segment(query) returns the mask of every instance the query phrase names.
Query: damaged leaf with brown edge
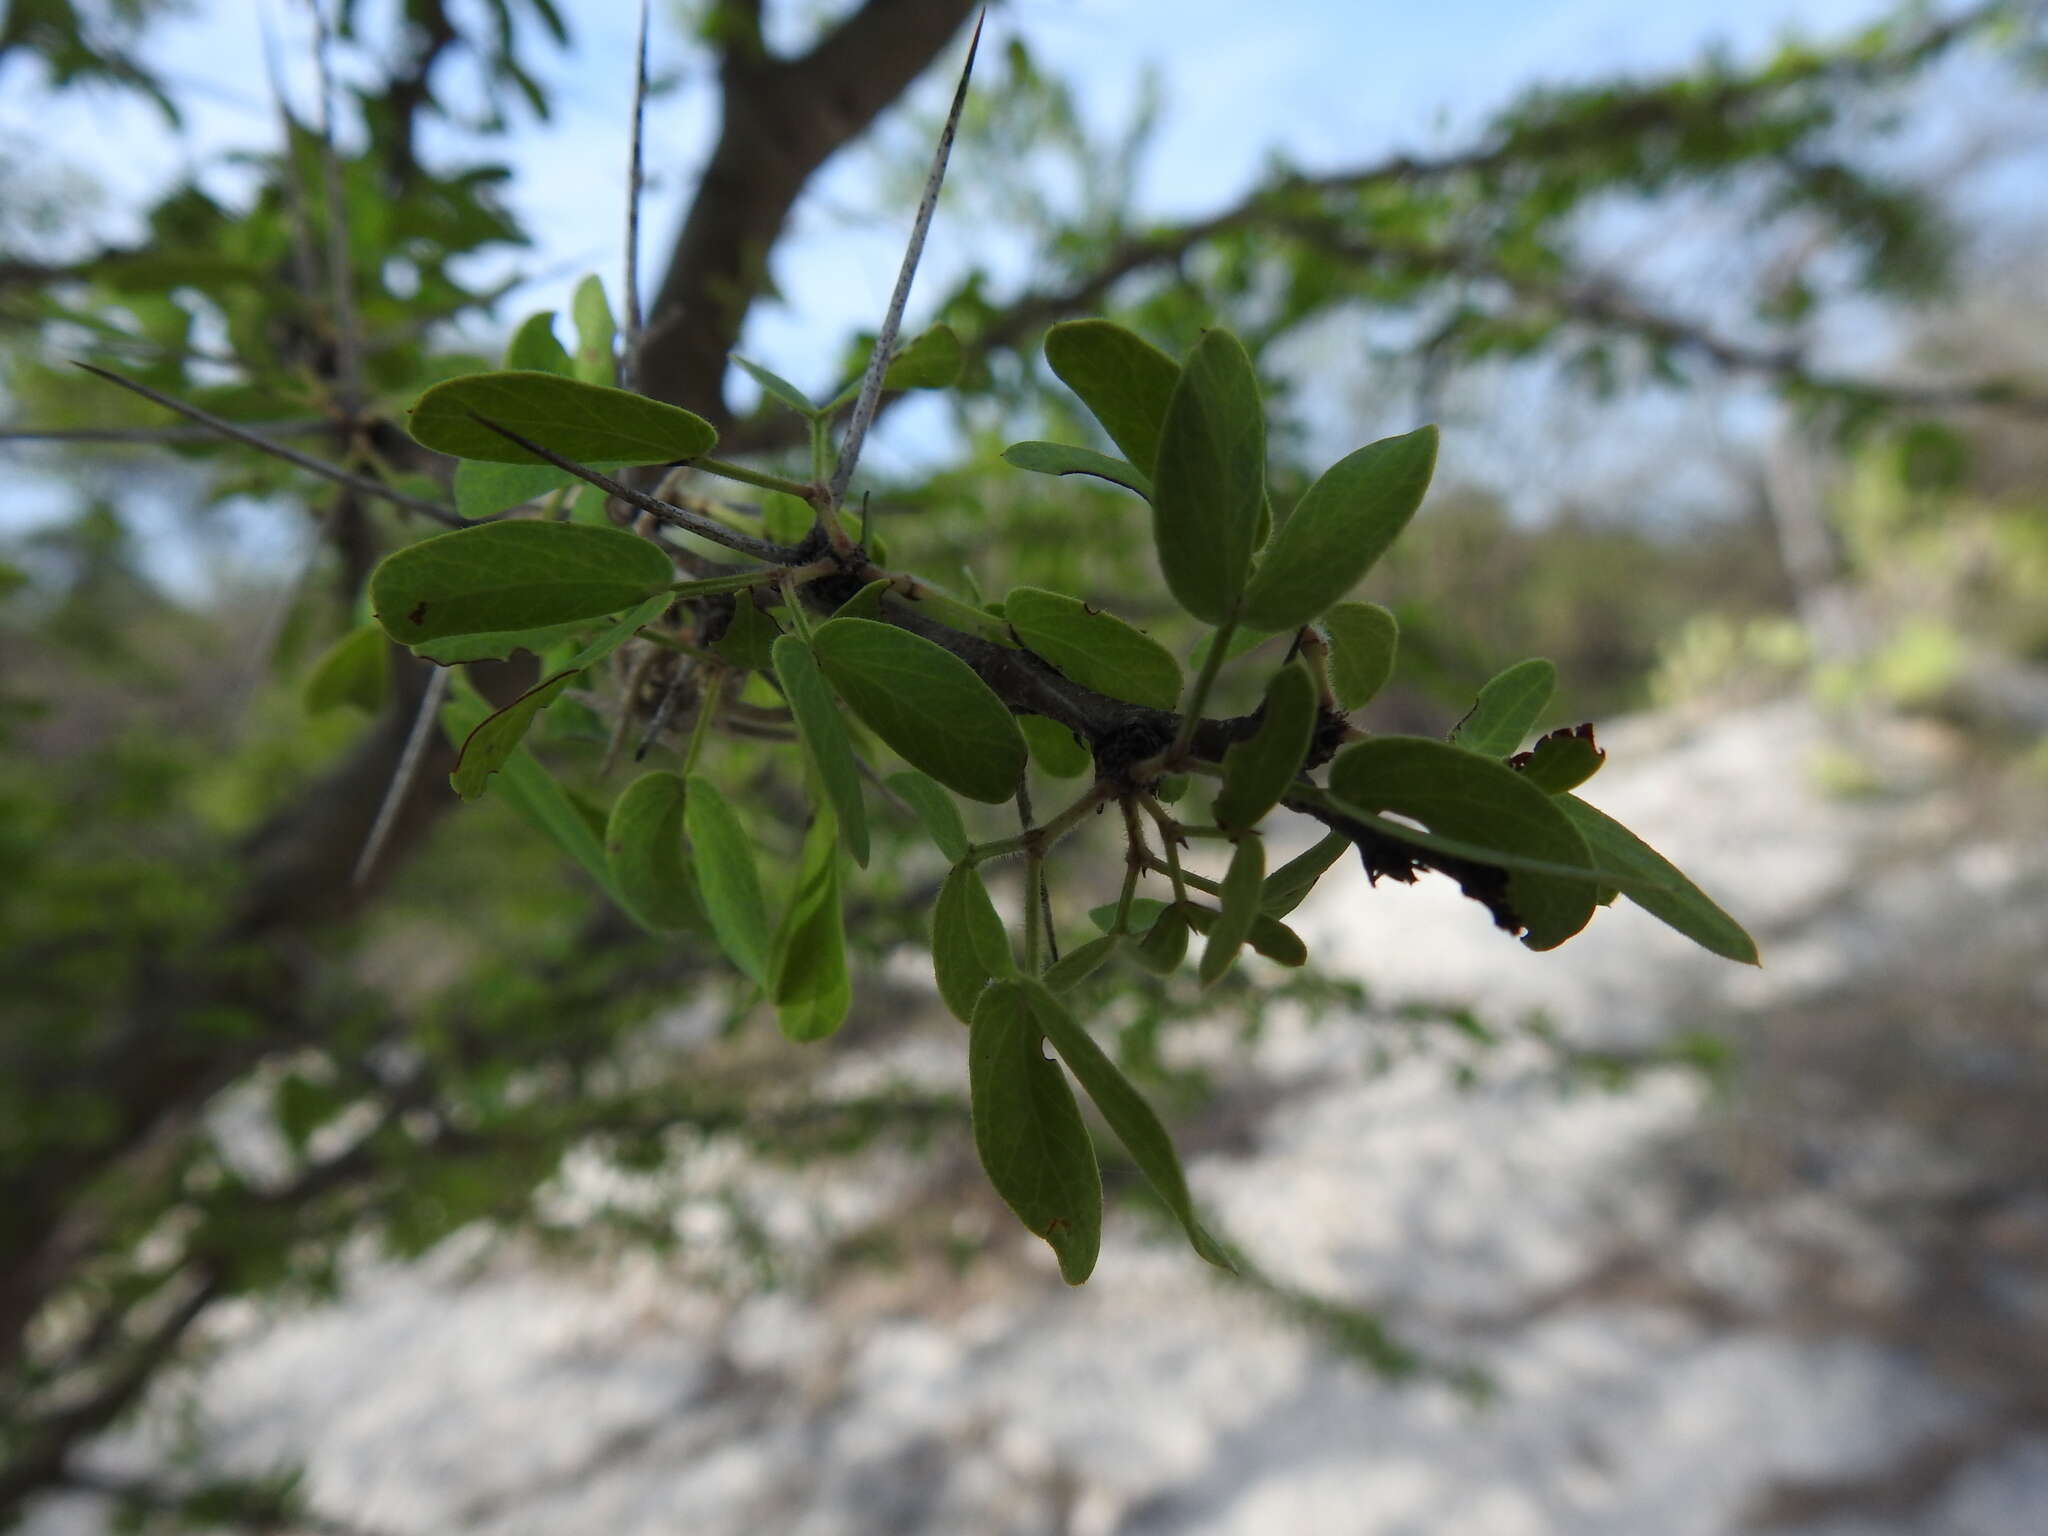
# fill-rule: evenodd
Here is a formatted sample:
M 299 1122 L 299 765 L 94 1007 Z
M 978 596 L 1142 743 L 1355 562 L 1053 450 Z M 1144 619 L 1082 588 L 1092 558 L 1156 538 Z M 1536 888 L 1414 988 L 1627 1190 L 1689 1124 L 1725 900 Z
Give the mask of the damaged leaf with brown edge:
M 973 1132 L 980 1161 L 994 1188 L 1027 1228 L 1053 1247 L 1063 1279 L 1072 1286 L 1085 1282 L 1099 1254 L 1103 1192 L 1095 1151 L 1062 1067 L 1042 1054 L 1042 1030 L 1030 1012 L 1023 984 L 1004 980 L 989 986 L 976 1006 L 970 1027 L 968 1061 Z
M 1472 846 L 1482 862 L 1487 849 L 1586 872 L 1585 877 L 1512 868 L 1505 870 L 1505 887 L 1515 917 L 1526 930 L 1522 940 L 1530 949 L 1551 949 L 1582 929 L 1592 916 L 1597 890 L 1591 855 L 1582 836 L 1552 798 L 1499 761 L 1426 737 L 1378 736 L 1345 748 L 1330 766 L 1329 791 L 1343 803 L 1369 813 L 1393 812 L 1421 823 L 1427 830 Z

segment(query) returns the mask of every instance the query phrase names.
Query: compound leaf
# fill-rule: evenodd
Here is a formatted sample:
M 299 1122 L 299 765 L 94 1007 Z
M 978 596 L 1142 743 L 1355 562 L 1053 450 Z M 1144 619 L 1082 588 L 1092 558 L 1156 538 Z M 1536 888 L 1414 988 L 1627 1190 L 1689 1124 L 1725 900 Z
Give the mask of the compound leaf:
M 1562 794 L 1552 800 L 1584 838 L 1603 884 L 1616 888 L 1661 921 L 1716 955 L 1747 964 L 1759 964 L 1758 948 L 1746 931 L 1677 869 L 1625 827 L 1574 795 Z
M 1221 885 L 1219 914 L 1209 929 L 1207 942 L 1197 971 L 1202 986 L 1211 986 L 1229 971 L 1259 915 L 1264 881 L 1263 841 L 1254 834 L 1240 837 Z
M 1175 360 L 1127 329 L 1102 320 L 1077 320 L 1054 325 L 1045 336 L 1044 351 L 1050 369 L 1080 398 L 1131 464 L 1147 474 L 1153 470 L 1168 406 L 1181 371 Z

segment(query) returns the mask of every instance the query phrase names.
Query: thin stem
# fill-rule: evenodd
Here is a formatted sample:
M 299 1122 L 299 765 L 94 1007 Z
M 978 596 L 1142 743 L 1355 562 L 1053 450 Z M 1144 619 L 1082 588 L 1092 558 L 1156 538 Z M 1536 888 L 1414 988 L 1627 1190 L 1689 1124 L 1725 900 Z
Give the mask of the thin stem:
M 1181 871 L 1178 878 L 1185 885 L 1212 895 L 1221 895 L 1222 885 L 1218 882 L 1188 871 Z M 1168 862 L 1148 853 L 1145 859 L 1145 867 L 1162 873 L 1171 873 L 1172 869 Z
M 1234 617 L 1225 621 L 1212 635 L 1210 647 L 1201 669 L 1189 687 L 1182 709 L 1182 718 L 1173 743 L 1161 759 L 1162 766 L 1170 768 L 1177 765 L 1187 754 L 1200 723 L 1209 693 L 1228 654 L 1229 643 L 1237 627 L 1237 621 Z
M 1177 902 L 1187 901 L 1187 881 L 1180 864 L 1178 853 L 1178 825 L 1154 797 L 1148 794 L 1139 797 L 1140 805 L 1158 827 L 1165 856 L 1165 868 L 1172 881 Z
M 663 522 L 676 526 L 720 545 L 776 565 L 790 565 L 798 556 L 794 549 L 726 528 L 713 520 L 648 495 L 543 446 L 512 429 L 479 414 L 471 413 L 472 419 L 529 452 Z
M 935 209 L 965 102 L 985 15 L 978 17 L 950 110 L 939 141 L 892 294 L 861 384 L 820 516 L 830 516 L 842 503 L 878 406 L 884 377 Z
M 777 579 L 777 572 L 770 569 L 757 569 L 711 578 L 686 580 L 675 583 L 667 590 L 681 598 L 687 598 L 742 591 Z
M 634 92 L 632 105 L 623 282 L 625 325 L 621 384 L 628 389 L 636 388 L 639 353 L 644 326 L 639 291 L 638 264 L 639 228 L 643 186 L 644 111 L 648 87 L 649 2 L 642 0 L 639 9 Z
M 399 492 L 378 482 L 290 449 L 226 420 L 110 370 L 74 358 L 74 366 L 135 393 L 204 426 L 223 437 L 239 442 L 328 480 L 417 512 L 454 529 L 470 526 L 469 522 L 450 510 Z
M 707 675 L 700 678 L 698 711 L 686 752 L 682 772 L 686 778 L 694 771 L 718 713 L 723 694 L 721 669 L 707 669 Z
M 359 889 L 366 884 L 396 823 L 400 811 L 411 790 L 448 689 L 452 669 L 435 667 L 422 694 L 421 702 L 390 783 L 351 875 L 352 885 Z
M 798 635 L 807 646 L 812 643 L 812 628 L 797 589 L 798 585 L 794 572 L 785 572 L 781 579 L 780 586 L 785 605 L 789 611 L 793 625 Z
M 1126 873 L 1111 930 L 1112 935 L 1129 933 L 1129 917 L 1139 878 L 1149 864 L 1150 856 L 1136 806 L 1129 796 L 1118 802 L 1126 830 Z
M 1045 844 L 1035 843 L 1026 848 L 1027 954 L 1032 955 L 1031 970 L 1035 974 L 1039 968 L 1035 959 L 1036 947 L 1031 941 L 1032 916 L 1040 917 L 1049 963 L 1056 963 L 1059 957 L 1053 927 L 1049 890 L 1044 874 Z M 1033 832 L 1033 816 L 1027 776 L 1020 778 L 1016 799 L 1022 831 L 1027 835 Z
M 58 428 L 0 427 L 0 441 L 43 442 L 79 442 L 115 445 L 177 445 L 209 442 L 219 435 L 217 427 L 209 426 L 187 428 Z M 333 429 L 333 423 L 323 420 L 264 422 L 255 428 L 268 436 L 320 436 Z
M 1025 968 L 1028 975 L 1036 976 L 1042 971 L 1041 959 L 1043 923 L 1040 908 L 1040 897 L 1043 886 L 1043 853 L 1034 844 L 1025 851 L 1025 885 L 1024 904 L 1025 926 Z
M 777 491 L 793 496 L 810 504 L 815 504 L 820 493 L 817 485 L 796 481 L 770 472 L 754 470 L 741 465 L 710 457 L 702 457 L 686 461 L 686 467 L 759 488 Z

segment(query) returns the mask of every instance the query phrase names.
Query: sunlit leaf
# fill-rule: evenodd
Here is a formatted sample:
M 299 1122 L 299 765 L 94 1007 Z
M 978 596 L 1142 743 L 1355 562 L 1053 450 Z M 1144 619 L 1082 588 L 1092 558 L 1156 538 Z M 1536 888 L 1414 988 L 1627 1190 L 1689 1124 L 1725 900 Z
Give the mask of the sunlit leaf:
M 770 972 L 770 929 L 754 857 L 752 839 L 716 785 L 699 775 L 688 780 L 684 815 L 702 902 L 721 949 L 749 978 L 766 988 Z
M 814 653 L 832 687 L 858 718 L 907 761 L 957 793 L 986 802 L 1000 802 L 1014 795 L 1026 761 L 1026 744 L 1008 708 L 965 662 L 931 641 L 899 628 L 867 620 L 835 618 L 816 628 Z
M 572 360 L 556 336 L 553 326 L 555 311 L 541 311 L 528 316 L 516 330 L 506 350 L 503 366 L 508 371 L 537 371 L 569 376 L 574 372 Z
M 1062 1068 L 1041 1053 L 1042 1030 L 1030 1013 L 1021 984 L 1008 980 L 988 987 L 976 1009 L 970 1029 L 969 1076 L 974 1135 L 979 1158 L 994 1188 L 1030 1231 L 1047 1241 L 1057 1257 L 1063 1279 L 1075 1286 L 1087 1280 L 1099 1252 L 1102 1203 L 1100 1176 L 1092 1143 Z
M 1329 675 L 1332 691 L 1340 708 L 1347 711 L 1359 709 L 1380 691 L 1393 672 L 1398 644 L 1398 624 L 1393 614 L 1383 607 L 1367 603 L 1338 603 L 1321 615 L 1329 646 Z
M 964 353 L 958 338 L 950 326 L 942 324 L 933 326 L 897 349 L 884 372 L 883 385 L 884 390 L 947 389 L 957 381 L 964 363 Z
M 1451 742 L 1467 750 L 1490 758 L 1504 758 L 1518 748 L 1550 700 L 1558 678 L 1554 664 L 1543 658 L 1530 658 L 1503 670 L 1482 687 L 1472 708 L 1451 733 Z
M 617 369 L 615 359 L 616 325 L 601 279 L 591 273 L 579 282 L 572 299 L 572 314 L 577 332 L 577 347 L 573 365 L 575 378 L 588 383 L 609 386 L 617 383 Z M 537 433 L 527 433 L 536 439 L 557 446 Z M 556 449 L 573 457 L 587 457 L 562 449 Z
M 1533 949 L 1551 949 L 1584 927 L 1595 907 L 1596 888 L 1587 844 L 1555 800 L 1498 761 L 1424 737 L 1377 736 L 1345 748 L 1333 762 L 1328 780 L 1331 793 L 1348 805 L 1370 813 L 1393 812 L 1482 853 L 1517 855 L 1586 874 L 1549 873 L 1507 866 L 1506 888 L 1515 915 L 1527 929 L 1523 942 Z M 1398 834 L 1398 823 L 1385 828 Z
M 734 353 L 731 359 L 760 386 L 766 396 L 777 400 L 799 414 L 808 417 L 815 413 L 816 407 L 801 390 L 779 375 Z
M 1126 461 L 1085 448 L 1039 441 L 1023 441 L 1004 449 L 1002 456 L 1012 466 L 1031 472 L 1053 476 L 1082 475 L 1101 479 L 1131 490 L 1149 500 L 1152 494 L 1152 481 L 1146 473 Z
M 1582 835 L 1603 883 L 1618 889 L 1651 914 L 1712 953 L 1746 964 L 1760 963 L 1755 942 L 1741 926 L 1672 865 L 1622 825 L 1574 795 L 1563 794 L 1553 800 Z
M 704 930 L 707 923 L 684 842 L 685 780 L 673 773 L 654 770 L 637 779 L 622 792 L 611 810 L 605 833 L 605 849 L 613 880 L 629 911 L 647 928 L 658 931 Z
M 619 530 L 549 522 L 503 522 L 455 531 L 404 547 L 384 559 L 371 575 L 369 595 L 377 621 L 398 642 L 415 647 L 444 637 L 499 635 L 599 618 L 639 605 L 668 588 L 677 579 L 669 556 L 651 542 Z
M 1437 452 L 1437 429 L 1428 425 L 1412 433 L 1379 441 L 1348 455 L 1314 483 L 1268 545 L 1244 595 L 1243 619 L 1256 628 L 1281 631 L 1310 622 L 1347 594 L 1407 524 L 1426 492 Z
M 683 409 L 605 385 L 534 371 L 469 374 L 432 386 L 411 408 L 410 433 L 425 446 L 457 457 L 518 464 L 547 463 L 483 424 L 479 417 L 497 422 L 565 457 L 587 464 L 654 464 L 698 458 L 715 446 L 716 434 L 708 422 Z
M 388 685 L 389 668 L 388 639 L 381 628 L 373 624 L 358 625 L 333 643 L 314 665 L 303 688 L 303 704 L 309 713 L 318 714 L 347 704 L 373 714 L 382 708 Z
M 1128 330 L 1103 320 L 1077 320 L 1054 325 L 1047 333 L 1043 348 L 1050 369 L 1081 399 L 1130 463 L 1148 474 L 1156 464 L 1160 435 L 1181 368 L 1171 357 Z
M 1267 685 L 1263 713 L 1254 735 L 1231 744 L 1223 757 L 1224 781 L 1213 805 L 1218 824 L 1233 831 L 1252 828 L 1272 810 L 1295 782 L 1313 740 L 1318 710 L 1315 684 L 1303 668 L 1289 663 L 1276 672 Z
M 1015 975 L 1015 963 L 1007 933 L 974 866 L 960 862 L 949 873 L 933 909 L 932 950 L 935 981 L 943 1002 L 964 1023 L 971 1020 L 977 1000 L 991 980 Z
M 856 863 L 865 868 L 869 855 L 869 837 L 859 771 L 850 740 L 836 702 L 807 645 L 795 636 L 783 636 L 773 643 L 774 670 L 792 712 L 807 757 L 833 810 L 845 847 Z
M 1171 652 L 1132 625 L 1077 598 L 1032 587 L 1013 587 L 1004 599 L 1004 619 L 1021 643 L 1075 682 L 1108 696 L 1160 710 L 1174 710 L 1178 703 L 1183 682 L 1181 670 Z
M 1207 1262 L 1234 1272 L 1235 1266 L 1198 1219 L 1178 1156 L 1168 1133 L 1151 1106 L 1046 986 L 1026 979 L 1022 984 L 1028 1012 L 1163 1202 L 1181 1223 L 1195 1252 Z
M 1235 337 L 1220 329 L 1206 332 L 1185 363 L 1167 411 L 1154 472 L 1153 527 L 1160 566 L 1173 596 L 1190 614 L 1218 626 L 1236 617 L 1249 573 L 1265 494 L 1265 424 L 1257 381 L 1249 357 Z

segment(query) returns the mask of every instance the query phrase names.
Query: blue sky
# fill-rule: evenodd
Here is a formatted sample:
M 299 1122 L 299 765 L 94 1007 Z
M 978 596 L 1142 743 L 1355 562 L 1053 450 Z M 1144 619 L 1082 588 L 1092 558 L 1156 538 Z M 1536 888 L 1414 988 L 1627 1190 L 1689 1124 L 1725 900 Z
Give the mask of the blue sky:
M 1710 45 L 1748 56 L 1791 34 L 1829 38 L 1884 14 L 1871 0 L 1681 0 L 1646 7 L 1637 0 L 1439 0 L 1428 6 L 1307 0 L 1254 7 L 1226 0 L 1014 0 L 990 17 L 992 42 L 1021 34 L 1046 69 L 1074 82 L 1094 122 L 1124 121 L 1148 69 L 1161 77 L 1167 110 L 1140 188 L 1147 213 L 1195 215 L 1237 197 L 1275 148 L 1309 170 L 1366 162 L 1395 149 L 1459 144 L 1495 109 L 1530 84 L 1678 68 Z M 191 140 L 177 141 L 145 105 L 82 95 L 45 100 L 13 72 L 0 102 L 0 139 L 9 154 L 58 156 L 103 185 L 100 232 L 123 234 L 120 210 L 194 160 L 272 139 L 260 23 L 269 14 L 298 104 L 311 104 L 306 11 L 288 0 L 204 0 L 158 35 L 153 58 L 191 102 Z M 518 264 L 537 278 L 511 305 L 512 314 L 565 304 L 577 275 L 594 268 L 615 284 L 621 266 L 623 166 L 635 6 L 627 0 L 569 5 L 577 43 L 569 57 L 538 55 L 557 102 L 551 123 L 521 122 L 497 152 L 520 170 L 512 198 L 539 242 Z M 805 384 L 823 384 L 839 340 L 852 326 L 874 323 L 890 288 L 909 212 L 850 224 L 842 212 L 872 207 L 877 160 L 856 150 L 830 165 L 775 271 L 784 302 L 760 306 L 744 342 L 747 352 Z M 711 132 L 714 102 L 701 65 L 672 25 L 656 27 L 656 70 L 680 71 L 681 85 L 654 104 L 649 121 L 650 186 L 643 240 L 645 280 L 652 282 Z M 949 231 L 942 211 L 918 297 L 930 300 L 962 262 L 976 231 Z M 879 468 L 933 440 L 937 416 L 899 411 L 875 446 Z M 921 104 L 943 99 L 956 56 L 918 88 Z M 16 493 L 0 524 L 19 527 L 36 500 Z M 892 142 L 909 155 L 923 152 L 901 123 Z M 771 4 L 771 15 L 814 15 L 817 6 Z

